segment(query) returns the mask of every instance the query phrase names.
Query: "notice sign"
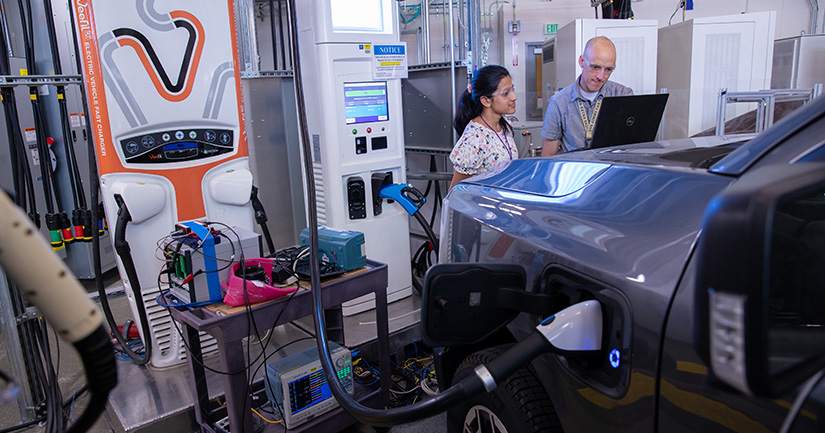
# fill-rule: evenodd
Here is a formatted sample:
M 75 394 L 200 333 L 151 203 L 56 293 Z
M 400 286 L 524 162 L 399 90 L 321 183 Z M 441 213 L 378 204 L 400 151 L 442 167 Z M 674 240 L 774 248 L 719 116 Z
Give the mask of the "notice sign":
M 408 78 L 406 47 L 406 43 L 402 42 L 398 44 L 388 45 L 373 45 L 373 79 L 379 80 Z

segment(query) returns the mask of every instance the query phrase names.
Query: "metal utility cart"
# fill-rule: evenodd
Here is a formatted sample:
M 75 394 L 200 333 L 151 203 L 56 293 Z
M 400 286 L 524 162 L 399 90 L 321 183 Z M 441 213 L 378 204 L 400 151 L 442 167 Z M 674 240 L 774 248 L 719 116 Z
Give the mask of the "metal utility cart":
M 201 432 L 218 432 L 212 424 L 225 410 L 229 420 L 229 431 L 234 432 L 250 431 L 253 425 L 252 412 L 252 402 L 247 387 L 245 351 L 243 347 L 243 340 L 248 334 L 248 316 L 243 308 L 235 314 L 222 315 L 213 308 L 200 307 L 191 309 L 181 308 L 171 308 L 173 318 L 185 326 L 184 335 L 190 351 L 187 361 L 191 375 L 191 388 L 194 399 L 195 416 Z M 354 398 L 362 402 L 377 402 L 382 406 L 387 403 L 387 392 L 390 388 L 389 335 L 386 288 L 388 283 L 387 265 L 368 260 L 366 268 L 348 273 L 340 278 L 323 283 L 321 287 L 326 323 L 330 339 L 343 345 L 343 319 L 340 306 L 343 302 L 371 293 L 375 293 L 380 379 L 380 390 L 372 391 L 355 383 Z M 302 283 L 298 293 L 287 304 L 287 297 L 251 306 L 251 314 L 260 329 L 266 329 L 310 315 L 313 311 L 311 291 L 308 284 Z M 219 370 L 232 373 L 223 375 L 226 407 L 210 401 L 198 332 L 204 332 L 214 337 L 217 342 L 219 357 Z M 290 431 L 296 432 L 314 430 L 335 432 L 353 423 L 353 418 L 339 407 Z M 268 427 L 265 431 L 283 431 L 284 427 Z

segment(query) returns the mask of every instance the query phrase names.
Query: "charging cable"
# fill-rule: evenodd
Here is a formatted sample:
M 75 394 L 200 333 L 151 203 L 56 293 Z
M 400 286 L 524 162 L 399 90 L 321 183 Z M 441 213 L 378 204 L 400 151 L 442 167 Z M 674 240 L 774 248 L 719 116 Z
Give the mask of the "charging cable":
M 20 209 L 14 205 L 6 194 L 0 192 L 0 229 L 4 234 L 4 241 L 0 247 L 0 265 L 22 289 L 23 293 L 38 309 L 61 337 L 72 343 L 78 352 L 83 364 L 90 394 L 90 399 L 85 411 L 67 431 L 71 432 L 87 431 L 105 408 L 109 393 L 117 384 L 117 367 L 111 340 L 103 324 L 101 315 L 87 296 L 86 292 L 63 261 L 48 246 L 30 220 Z
M 379 198 L 393 200 L 397 201 L 405 210 L 409 215 L 414 216 L 424 230 L 431 245 L 432 250 L 436 252 L 436 261 L 439 248 L 437 239 L 431 227 L 420 212 L 420 208 L 425 204 L 426 199 L 421 192 L 410 184 L 399 184 L 394 184 L 384 185 L 379 192 Z
M 326 343 L 329 339 L 326 330 L 318 256 L 319 244 L 318 229 L 318 217 L 313 163 L 311 158 L 303 158 L 307 196 L 310 258 L 309 262 L 314 321 L 319 358 L 332 394 L 343 408 L 359 421 L 375 426 L 387 427 L 427 418 L 452 407 L 485 390 L 492 391 L 502 381 L 537 356 L 554 349 L 554 342 L 567 343 L 571 332 L 583 328 L 578 324 L 593 321 L 592 329 L 597 329 L 599 334 L 587 336 L 589 350 L 599 350 L 601 345 L 601 327 L 602 319 L 600 305 L 595 301 L 589 301 L 571 306 L 539 325 L 539 329 L 498 357 L 476 369 L 476 375 L 468 377 L 425 401 L 409 406 L 385 410 L 370 408 L 360 404 L 349 395 L 336 374 L 329 347 Z M 308 127 L 298 44 L 293 44 L 294 76 L 299 117 L 304 155 L 310 155 L 312 150 Z M 297 23 L 295 0 L 288 0 L 287 5 L 292 23 Z M 291 26 L 293 40 L 298 41 L 297 25 Z
M 114 237 L 114 245 L 128 278 L 129 285 L 134 296 L 141 327 L 144 350 L 144 356 L 137 355 L 127 343 L 126 337 L 117 332 L 117 326 L 108 303 L 105 293 L 101 294 L 100 299 L 107 321 L 122 350 L 138 365 L 145 365 L 150 361 L 152 352 L 151 332 L 148 323 L 148 318 L 135 265 L 131 255 L 131 249 L 126 238 L 126 229 L 128 224 L 132 219 L 127 206 L 121 196 L 116 194 L 115 199 L 118 205 L 118 214 Z

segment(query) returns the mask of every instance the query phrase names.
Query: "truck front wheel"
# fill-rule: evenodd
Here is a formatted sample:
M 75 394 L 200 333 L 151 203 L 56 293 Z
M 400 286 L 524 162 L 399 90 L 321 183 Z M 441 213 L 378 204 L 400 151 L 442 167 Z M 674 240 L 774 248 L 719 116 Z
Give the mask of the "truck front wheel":
M 528 365 L 518 370 L 503 382 L 491 393 L 483 393 L 462 403 L 447 412 L 447 425 L 449 433 L 467 433 L 484 432 L 503 433 L 542 432 L 563 433 L 558 417 L 546 392 L 536 377 L 532 367 Z M 474 368 L 493 359 L 505 351 L 510 346 L 497 346 L 474 353 L 461 362 L 454 377 L 453 384 L 474 374 Z

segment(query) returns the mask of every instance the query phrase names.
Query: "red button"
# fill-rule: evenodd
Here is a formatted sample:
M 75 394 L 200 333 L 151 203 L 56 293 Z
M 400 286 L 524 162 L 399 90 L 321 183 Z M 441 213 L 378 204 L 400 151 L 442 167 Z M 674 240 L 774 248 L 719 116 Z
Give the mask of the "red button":
M 372 131 L 373 130 L 369 127 L 366 129 L 367 133 L 371 133 Z

